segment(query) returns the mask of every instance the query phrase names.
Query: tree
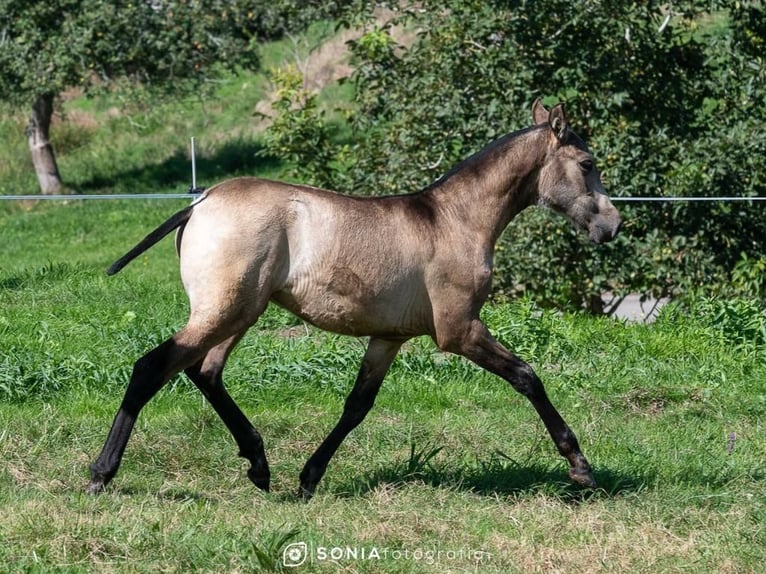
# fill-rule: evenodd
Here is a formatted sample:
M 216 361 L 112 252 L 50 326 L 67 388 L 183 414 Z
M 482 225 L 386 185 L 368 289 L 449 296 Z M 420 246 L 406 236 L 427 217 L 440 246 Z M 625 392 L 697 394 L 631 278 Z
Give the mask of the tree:
M 257 66 L 258 60 L 255 39 L 258 30 L 259 0 L 200 0 L 189 2 L 170 0 L 140 0 L 124 1 L 102 0 L 0 0 L 0 100 L 8 102 L 14 107 L 32 109 L 26 131 L 33 162 L 43 194 L 62 193 L 62 183 L 49 135 L 52 115 L 58 96 L 69 88 L 82 88 L 86 93 L 139 86 L 155 97 L 182 94 L 205 89 L 211 79 L 228 70 Z

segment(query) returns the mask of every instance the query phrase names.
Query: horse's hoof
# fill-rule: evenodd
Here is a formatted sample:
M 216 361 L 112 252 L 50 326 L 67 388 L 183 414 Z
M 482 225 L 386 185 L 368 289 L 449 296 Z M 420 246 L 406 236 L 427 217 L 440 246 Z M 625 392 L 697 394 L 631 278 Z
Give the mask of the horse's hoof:
M 252 469 L 249 469 L 247 475 L 250 480 L 256 487 L 265 492 L 269 492 L 270 486 L 270 477 L 268 474 L 264 476 L 260 474 L 256 474 Z
M 313 497 L 315 489 L 315 486 L 313 487 L 307 485 L 301 484 L 298 490 L 297 497 L 304 502 L 309 502 Z
M 105 491 L 105 485 L 102 481 L 98 480 L 91 480 L 88 484 L 86 488 L 86 494 L 91 495 L 96 495 L 101 493 Z
M 597 488 L 597 484 L 590 469 L 578 469 L 572 468 L 569 472 L 569 476 L 572 481 L 577 484 L 584 487 L 593 489 Z

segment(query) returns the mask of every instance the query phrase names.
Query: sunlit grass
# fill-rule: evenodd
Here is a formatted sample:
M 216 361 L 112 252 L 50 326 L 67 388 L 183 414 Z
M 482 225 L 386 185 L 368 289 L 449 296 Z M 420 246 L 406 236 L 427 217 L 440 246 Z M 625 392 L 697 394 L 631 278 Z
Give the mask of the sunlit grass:
M 337 420 L 364 350 L 363 341 L 322 333 L 278 309 L 270 309 L 235 350 L 224 377 L 232 395 L 263 434 L 273 473 L 272 494 L 259 493 L 245 477 L 246 465 L 216 414 L 185 379 L 177 378 L 146 407 L 129 444 L 121 471 L 106 494 L 93 498 L 83 495 L 89 464 L 100 450 L 135 359 L 183 325 L 188 312 L 171 240 L 164 241 L 115 277 L 105 277 L 104 267 L 177 207 L 163 202 L 73 203 L 0 214 L 0 227 L 9 231 L 0 258 L 0 560 L 23 571 L 189 571 L 232 572 L 275 568 L 287 543 L 305 541 L 315 560 L 301 571 L 430 572 L 543 572 L 584 568 L 589 572 L 758 571 L 764 558 L 766 376 L 763 346 L 745 344 L 714 318 L 715 307 L 667 308 L 652 327 L 545 311 L 528 302 L 489 305 L 483 316 L 498 338 L 534 365 L 558 409 L 576 431 L 602 489 L 585 493 L 567 483 L 566 468 L 530 405 L 503 382 L 458 357 L 441 354 L 427 338 L 409 342 L 396 361 L 369 418 L 343 443 L 310 505 L 296 502 L 297 478 L 303 464 Z M 322 552 L 333 547 L 386 550 L 387 559 L 322 560 Z
M 303 542 L 311 555 L 299 572 L 759 572 L 766 557 L 766 348 L 757 336 L 760 317 L 749 302 L 707 302 L 691 307 L 667 307 L 652 326 L 543 311 L 528 301 L 489 304 L 482 315 L 497 338 L 535 366 L 552 399 L 577 434 L 602 488 L 585 493 L 567 482 L 565 465 L 531 406 L 505 383 L 458 357 L 442 354 L 427 338 L 408 342 L 398 357 L 367 420 L 343 443 L 310 505 L 295 498 L 301 466 L 337 421 L 364 351 L 364 341 L 323 333 L 271 307 L 235 350 L 224 376 L 232 395 L 263 435 L 273 474 L 271 494 L 254 489 L 232 439 L 209 405 L 182 376 L 175 379 L 145 408 L 129 444 L 121 471 L 104 496 L 85 496 L 88 467 L 101 448 L 135 360 L 183 325 L 189 312 L 171 239 L 161 242 L 113 278 L 103 270 L 148 231 L 185 203 L 177 201 L 69 202 L 0 205 L 0 572 L 248 572 L 280 570 L 286 546 Z M 70 123 L 53 126 L 63 177 L 74 190 L 88 193 L 185 191 L 190 183 L 188 136 L 198 137 L 198 177 L 202 186 L 235 174 L 280 176 L 281 163 L 259 155 L 255 107 L 269 86 L 265 75 L 243 74 L 218 85 L 212 98 L 155 106 L 129 116 L 107 100 L 74 99 L 64 105 Z M 37 192 L 23 136 L 24 114 L 2 114 L 0 121 L 0 194 Z M 264 64 L 273 66 L 295 55 L 295 45 L 287 40 L 265 47 Z M 350 86 L 325 94 L 328 106 Z

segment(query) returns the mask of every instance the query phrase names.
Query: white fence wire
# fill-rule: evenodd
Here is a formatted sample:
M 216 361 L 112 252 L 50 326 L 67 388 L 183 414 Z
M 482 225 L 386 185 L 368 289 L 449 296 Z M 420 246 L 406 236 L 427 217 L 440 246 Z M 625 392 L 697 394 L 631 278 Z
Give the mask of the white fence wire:
M 145 194 L 79 194 L 57 195 L 0 195 L 0 201 L 14 201 L 55 200 L 62 201 L 85 200 L 122 200 L 179 199 L 192 200 L 197 197 L 200 193 L 167 193 Z M 766 197 L 757 196 L 753 197 L 742 197 L 736 196 L 714 197 L 693 196 L 687 197 L 678 196 L 672 197 L 616 197 L 610 196 L 611 202 L 757 202 L 766 201 Z

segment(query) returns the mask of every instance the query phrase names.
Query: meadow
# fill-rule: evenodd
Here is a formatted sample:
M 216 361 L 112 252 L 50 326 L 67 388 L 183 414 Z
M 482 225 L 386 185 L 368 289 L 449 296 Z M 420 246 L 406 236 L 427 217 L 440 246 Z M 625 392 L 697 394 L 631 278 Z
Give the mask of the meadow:
M 217 416 L 186 379 L 173 380 L 143 411 L 119 475 L 103 496 L 84 495 L 89 465 L 100 449 L 136 358 L 185 323 L 187 304 L 179 280 L 172 241 L 164 241 L 114 278 L 106 278 L 104 267 L 178 206 L 172 201 L 72 202 L 8 208 L 0 215 L 3 243 L 0 259 L 0 562 L 13 572 L 245 572 L 286 570 L 301 554 L 282 554 L 289 545 L 306 544 L 307 559 L 296 572 L 757 572 L 766 558 L 766 346 L 751 329 L 745 305 L 670 305 L 651 326 L 543 310 L 526 301 L 494 302 L 485 309 L 485 319 L 501 341 L 532 363 L 593 464 L 600 489 L 586 492 L 567 483 L 565 461 L 559 457 L 529 404 L 504 383 L 458 357 L 440 353 L 428 339 L 411 341 L 397 360 L 368 419 L 342 445 L 314 499 L 307 505 L 296 500 L 297 476 L 306 459 L 336 421 L 364 350 L 363 342 L 320 332 L 276 308 L 269 311 L 237 348 L 225 374 L 229 390 L 264 436 L 273 474 L 272 493 L 255 490 L 245 476 L 246 464 Z
M 19 572 L 488 572 L 760 572 L 766 557 L 766 324 L 761 306 L 747 300 L 692 300 L 666 306 L 652 326 L 542 309 L 527 301 L 493 301 L 484 309 L 485 320 L 498 338 L 536 368 L 553 401 L 578 436 L 601 488 L 587 492 L 568 483 L 565 465 L 530 405 L 506 384 L 460 358 L 439 352 L 427 338 L 409 342 L 397 359 L 367 420 L 342 445 L 310 504 L 297 500 L 298 472 L 338 418 L 363 354 L 365 342 L 321 332 L 275 307 L 268 311 L 235 350 L 224 375 L 230 392 L 264 437 L 272 471 L 272 492 L 259 492 L 246 478 L 246 464 L 217 415 L 185 378 L 176 378 L 143 410 L 117 478 L 102 496 L 86 496 L 88 467 L 100 450 L 136 359 L 183 325 L 188 311 L 171 239 L 163 241 L 113 278 L 105 275 L 106 266 L 183 204 L 184 200 L 86 201 L 71 199 L 64 202 L 0 202 L 0 571 Z M 198 136 L 198 174 L 202 186 L 242 172 L 282 178 L 280 162 L 263 155 L 255 107 L 269 87 L 263 75 L 244 75 L 218 86 L 213 99 L 152 106 L 135 115 L 115 111 L 114 102 L 71 97 L 53 130 L 62 173 L 75 192 L 183 192 L 189 186 L 188 135 Z M 33 193 L 35 184 L 23 138 L 23 115 L 3 114 L 0 123 L 0 194 Z M 285 41 L 264 47 L 265 66 L 282 61 L 296 46 Z M 336 93 L 323 93 L 323 102 L 344 99 Z

